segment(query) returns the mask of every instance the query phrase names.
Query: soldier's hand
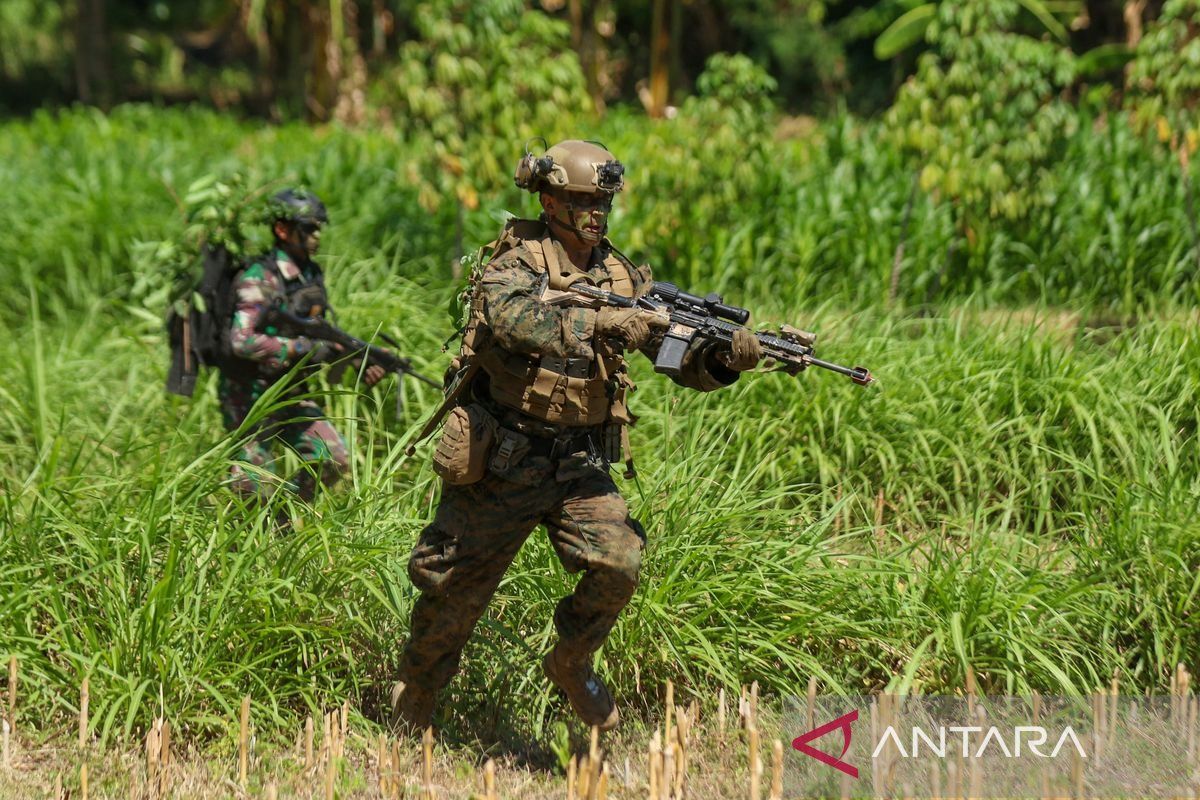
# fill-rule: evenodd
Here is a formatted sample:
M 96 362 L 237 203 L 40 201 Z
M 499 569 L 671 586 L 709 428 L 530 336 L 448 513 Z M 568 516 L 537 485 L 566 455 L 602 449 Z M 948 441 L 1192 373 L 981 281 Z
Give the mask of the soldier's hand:
M 762 348 L 757 336 L 751 331 L 745 328 L 738 328 L 733 335 L 729 351 L 718 356 L 729 368 L 738 371 L 748 371 L 757 366 L 762 357 Z
M 368 366 L 363 375 L 363 382 L 369 387 L 376 385 L 381 380 L 386 376 L 386 372 L 380 365 L 373 364 Z
M 316 340 L 311 349 L 312 353 L 309 359 L 309 365 L 315 365 L 325 363 L 332 361 L 337 357 L 341 350 L 338 345 L 320 340 Z
M 663 330 L 669 326 L 669 320 L 665 315 L 637 308 L 617 308 L 606 306 L 598 310 L 594 329 L 596 337 L 605 338 L 619 338 L 625 345 L 626 349 L 634 350 L 643 346 L 648 340 L 653 330 Z

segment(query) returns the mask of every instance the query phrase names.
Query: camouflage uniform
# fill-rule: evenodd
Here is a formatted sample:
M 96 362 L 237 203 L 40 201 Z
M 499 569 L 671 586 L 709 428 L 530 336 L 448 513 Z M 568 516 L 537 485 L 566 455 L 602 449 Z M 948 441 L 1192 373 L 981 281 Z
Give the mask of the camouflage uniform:
M 280 302 L 284 309 L 308 316 L 312 310 L 311 298 L 321 297 L 318 313 L 325 314 L 323 277 L 319 266 L 311 260 L 299 266 L 281 248 L 273 253 L 248 265 L 234 280 L 235 308 L 230 327 L 230 349 L 243 368 L 222 370 L 218 390 L 225 427 L 232 431 L 241 425 L 256 400 L 317 344 L 308 338 L 278 336 L 269 327 L 263 332 L 256 331 L 261 313 Z M 333 485 L 349 463 L 345 443 L 314 400 L 298 399 L 260 423 L 252 439 L 246 442 L 231 470 L 232 487 L 241 494 L 267 496 L 272 488 L 261 486 L 257 474 L 243 468 L 242 463 L 269 468 L 271 463 L 270 440 L 279 438 L 305 462 L 317 466 L 322 484 Z M 318 481 L 312 469 L 302 469 L 291 480 L 290 488 L 306 501 L 313 499 Z M 288 391 L 299 394 L 302 385 Z
M 410 638 L 401 659 L 399 680 L 432 696 L 453 677 L 466 641 L 520 547 L 536 526 L 544 525 L 557 555 L 568 573 L 584 572 L 573 593 L 559 601 L 554 618 L 562 649 L 577 659 L 588 659 L 599 648 L 636 589 L 645 534 L 628 509 L 608 470 L 612 452 L 602 453 L 600 425 L 553 425 L 496 401 L 492 375 L 481 370 L 469 390 L 470 400 L 489 408 L 501 426 L 520 431 L 529 438 L 529 447 L 501 459 L 493 456 L 484 479 L 465 486 L 444 485 L 434 520 L 423 531 L 409 561 L 409 577 L 422 592 L 414 608 Z M 554 247 L 551 259 L 566 265 L 568 257 L 556 240 L 545 238 L 535 243 L 520 240 L 487 265 L 475 295 L 500 351 L 536 362 L 593 363 L 599 355 L 592 334 L 598 312 L 582 308 L 551 306 L 537 300 L 547 276 L 541 248 Z M 739 374 L 715 360 L 712 346 L 698 345 L 688 352 L 678 383 L 704 392 L 734 383 Z M 593 250 L 587 278 L 602 288 L 613 289 L 614 278 L 609 269 L 616 255 L 606 240 Z M 620 354 L 608 361 L 609 399 L 631 387 Z M 635 294 L 651 281 L 648 267 L 635 268 L 620 256 Z M 520 221 L 506 231 L 546 231 L 538 222 Z M 662 334 L 641 349 L 653 359 Z

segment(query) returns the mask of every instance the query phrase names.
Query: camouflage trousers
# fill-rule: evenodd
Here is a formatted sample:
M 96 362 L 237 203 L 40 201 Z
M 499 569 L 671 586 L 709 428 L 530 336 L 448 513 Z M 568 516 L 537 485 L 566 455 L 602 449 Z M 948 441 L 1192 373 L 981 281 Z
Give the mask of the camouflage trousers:
M 265 419 L 258 427 L 254 435 L 244 443 L 230 470 L 230 486 L 236 492 L 244 496 L 268 497 L 277 486 L 272 482 L 263 483 L 260 470 L 246 470 L 245 464 L 273 471 L 272 442 L 279 441 L 293 450 L 305 464 L 285 485 L 306 502 L 312 502 L 319 484 L 330 486 L 336 483 L 348 465 L 348 454 L 344 440 L 324 415 L 320 405 L 310 400 L 301 400 L 290 404 L 283 410 Z M 260 392 L 254 387 L 223 383 L 220 388 L 222 417 L 227 430 L 234 430 L 242 424 Z
M 409 577 L 422 592 L 414 607 L 410 636 L 401 658 L 399 680 L 435 692 L 447 684 L 457 671 L 462 650 L 517 552 L 537 525 L 544 525 L 558 558 L 569 573 L 584 572 L 573 593 L 559 601 L 553 619 L 564 648 L 576 658 L 590 657 L 601 645 L 637 587 L 644 536 L 607 471 L 592 468 L 575 478 L 561 482 L 548 475 L 546 481 L 533 485 L 514 483 L 490 473 L 477 483 L 464 486 L 445 485 L 434 519 L 422 532 L 409 560 Z

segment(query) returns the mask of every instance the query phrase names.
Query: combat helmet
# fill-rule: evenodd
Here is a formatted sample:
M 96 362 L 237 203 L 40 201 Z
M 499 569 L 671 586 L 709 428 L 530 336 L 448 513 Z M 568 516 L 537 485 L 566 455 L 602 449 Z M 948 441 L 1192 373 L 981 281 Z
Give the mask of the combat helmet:
M 268 214 L 271 221 L 285 221 L 306 224 L 324 225 L 328 223 L 327 209 L 321 200 L 313 193 L 303 189 L 287 188 L 273 195 L 268 204 Z
M 560 142 L 549 148 L 539 157 L 527 151 L 518 164 L 514 178 L 516 186 L 534 193 L 557 190 L 592 194 L 600 193 L 612 195 L 624 188 L 624 166 L 602 145 L 596 142 L 573 139 Z

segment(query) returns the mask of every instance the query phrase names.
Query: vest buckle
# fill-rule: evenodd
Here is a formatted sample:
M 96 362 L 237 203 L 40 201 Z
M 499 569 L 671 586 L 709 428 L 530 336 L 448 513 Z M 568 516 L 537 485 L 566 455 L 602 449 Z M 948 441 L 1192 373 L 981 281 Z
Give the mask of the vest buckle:
M 502 472 L 508 469 L 513 453 L 515 452 L 517 441 L 514 437 L 501 435 L 500 444 L 491 460 L 490 467 L 495 471 Z

